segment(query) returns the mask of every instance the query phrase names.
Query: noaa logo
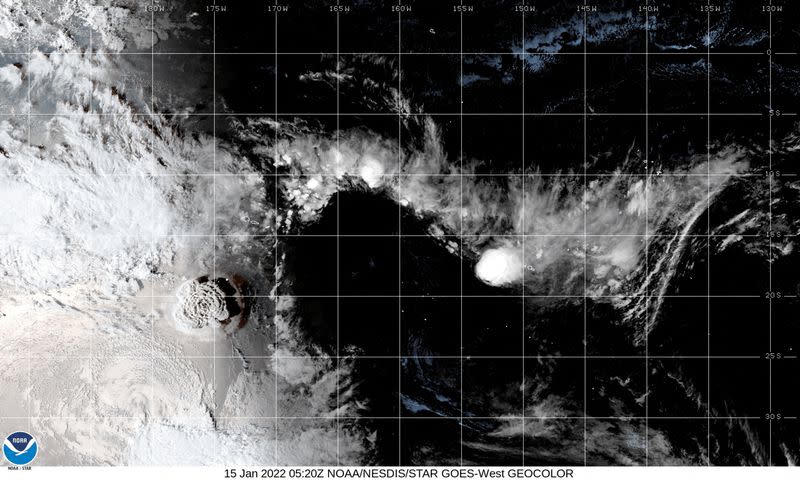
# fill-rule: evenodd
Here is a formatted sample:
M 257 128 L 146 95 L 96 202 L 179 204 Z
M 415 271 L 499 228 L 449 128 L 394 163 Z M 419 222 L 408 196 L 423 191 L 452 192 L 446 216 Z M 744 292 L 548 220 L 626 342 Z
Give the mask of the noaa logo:
M 3 447 L 3 453 L 6 459 L 11 463 L 18 466 L 27 465 L 35 459 L 38 451 L 38 445 L 34 437 L 27 433 L 23 432 L 15 432 L 8 436 L 5 440 Z

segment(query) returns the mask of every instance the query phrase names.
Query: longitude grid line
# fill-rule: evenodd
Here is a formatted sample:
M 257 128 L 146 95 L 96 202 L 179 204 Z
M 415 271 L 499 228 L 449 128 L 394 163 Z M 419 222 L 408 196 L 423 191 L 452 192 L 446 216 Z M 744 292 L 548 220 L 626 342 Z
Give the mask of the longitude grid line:
M 403 460 L 402 437 L 402 334 L 402 220 L 402 203 L 398 201 L 398 288 L 399 292 L 398 305 L 398 388 L 397 410 L 398 444 L 397 450 L 398 458 L 398 465 L 402 465 Z M 402 72 L 401 68 L 402 52 L 402 9 L 398 7 L 398 86 L 396 107 L 398 124 L 398 152 L 397 165 L 398 198 L 402 199 L 402 149 Z M 397 4 L 402 6 L 402 0 L 398 0 Z
M 587 0 L 584 0 L 583 6 L 583 67 L 583 180 L 584 178 L 582 203 L 583 215 L 583 287 L 583 347 L 584 351 L 583 372 L 583 405 L 584 455 L 584 466 L 588 466 L 588 449 L 587 412 L 587 391 L 588 377 L 586 356 L 588 352 L 587 329 L 588 302 L 587 297 L 587 273 L 588 269 L 587 262 L 587 209 L 586 200 L 588 187 L 586 178 L 588 157 L 587 144 L 587 55 L 587 24 L 588 20 L 587 7 Z
M 341 201 L 337 197 L 336 208 L 336 347 L 337 357 L 335 362 L 336 376 L 336 465 L 341 467 L 341 441 L 340 437 L 341 413 L 341 369 L 342 359 L 340 351 L 341 326 L 340 307 L 341 301 L 340 280 L 341 276 L 340 265 L 340 242 L 341 238 L 340 231 L 340 209 Z M 336 46 L 337 56 L 335 60 L 336 64 L 336 133 L 337 151 L 335 157 L 337 164 L 340 160 L 340 134 L 339 130 L 340 122 L 340 103 L 339 58 L 338 54 L 340 37 L 339 32 L 339 15 L 337 7 L 336 18 Z M 335 192 L 338 197 L 341 191 L 340 179 L 337 175 L 334 179 L 336 186 Z M 336 173 L 339 174 L 338 165 L 336 165 Z M 339 0 L 335 3 L 339 6 Z
M 212 100 L 212 110 L 214 115 L 212 140 L 212 151 L 213 165 L 212 186 L 213 190 L 212 199 L 212 225 L 213 237 L 212 246 L 213 250 L 212 259 L 213 263 L 212 268 L 212 275 L 216 282 L 217 275 L 217 230 L 216 217 L 217 213 L 216 194 L 217 188 L 216 184 L 217 164 L 217 131 L 216 126 L 217 122 L 216 109 L 217 100 L 216 85 L 216 0 L 212 0 Z M 212 349 L 214 357 L 212 365 L 212 414 L 216 420 L 217 408 L 217 389 L 216 366 L 217 360 L 216 356 L 217 330 L 212 329 Z M 218 454 L 218 439 L 216 434 L 212 435 L 213 441 L 214 462 L 215 464 L 219 461 Z
M 711 274 L 710 267 L 711 262 L 710 247 L 710 243 L 711 239 L 710 234 L 710 215 L 706 214 L 706 263 L 707 269 L 706 273 L 707 301 L 706 306 L 707 334 L 706 338 L 707 372 L 707 420 L 706 418 L 707 438 L 707 464 L 711 467 L 711 423 L 710 419 L 711 411 L 711 363 L 710 358 L 711 348 L 710 291 Z M 711 66 L 710 57 L 711 35 L 711 9 L 710 0 L 707 0 L 706 6 L 707 20 L 706 53 L 707 85 L 707 97 L 706 112 L 710 112 L 710 90 Z M 707 179 L 707 193 L 706 198 L 707 206 L 711 199 L 710 184 L 711 180 L 710 173 L 711 151 L 710 115 L 706 115 L 707 125 L 706 145 Z
M 32 394 L 33 390 L 32 377 L 31 348 L 27 349 L 28 385 L 28 395 L 26 408 L 28 416 L 27 422 L 28 426 L 28 432 L 32 431 Z M 27 98 L 28 102 L 27 109 L 27 128 L 28 148 L 32 148 L 31 128 L 32 130 L 31 120 L 32 102 L 31 91 L 32 87 L 31 82 L 30 75 L 26 75 L 27 89 Z M 32 60 L 33 41 L 30 29 L 28 29 L 26 50 L 28 62 L 26 68 L 30 68 Z M 30 345 L 32 335 L 28 328 L 27 340 Z
M 94 354 L 94 347 L 95 323 L 93 322 L 91 326 L 92 330 L 89 336 L 89 380 L 90 390 L 94 390 L 94 369 L 95 363 L 93 358 Z M 96 419 L 98 412 L 99 403 L 93 405 L 94 415 L 89 422 L 91 426 L 89 434 L 90 446 L 89 450 L 90 458 L 94 458 L 94 431 L 96 428 Z M 87 53 L 88 57 L 90 73 L 90 79 L 94 61 L 93 48 L 93 32 L 91 28 L 89 30 L 89 49 Z M 93 112 L 93 83 L 88 95 L 89 111 Z M 154 300 L 151 297 L 151 312 Z
M 649 400 L 650 396 L 649 381 L 649 328 L 650 300 L 648 283 L 649 275 L 649 209 L 647 193 L 650 187 L 649 138 L 649 116 L 645 115 L 644 154 L 645 176 L 644 198 L 645 208 L 645 280 L 644 284 L 645 292 L 645 313 L 643 322 L 645 350 L 645 386 L 644 390 L 645 398 L 645 466 L 649 466 Z M 645 0 L 644 18 L 645 36 L 644 46 L 645 50 L 645 113 L 649 112 L 649 45 L 650 41 L 649 26 L 649 0 Z
M 155 96 L 154 91 L 155 85 L 154 76 L 155 63 L 154 61 L 155 57 L 154 53 L 156 40 L 155 29 L 155 0 L 151 0 L 150 8 L 151 18 L 151 23 L 150 27 L 151 31 L 150 64 L 151 71 L 150 86 L 150 110 L 148 114 L 154 123 L 155 121 Z M 151 357 L 150 361 L 151 365 L 150 378 L 150 395 L 149 404 L 151 408 L 155 397 L 155 360 L 156 356 L 155 331 L 155 296 L 152 290 L 155 285 L 151 285 L 150 313 L 151 345 Z M 156 130 L 154 128 L 150 137 L 151 145 L 152 150 L 156 142 Z M 155 428 L 151 427 L 150 432 L 151 445 L 155 445 Z M 155 239 L 151 237 L 151 242 L 155 243 Z
M 460 25 L 459 29 L 460 33 L 459 48 L 460 77 L 459 88 L 460 105 L 459 116 L 459 197 L 459 228 L 460 284 L 459 307 L 459 320 L 460 347 L 459 352 L 460 376 L 459 391 L 460 395 L 459 422 L 459 428 L 460 440 L 459 444 L 460 452 L 460 466 L 464 466 L 464 453 L 463 449 L 464 443 L 464 341 L 463 334 L 464 330 L 463 317 L 463 301 L 464 297 L 463 286 L 463 254 L 464 222 L 463 223 L 464 195 L 463 174 L 464 170 L 463 159 L 464 155 L 463 148 L 463 85 L 464 81 L 463 70 L 463 11 L 460 11 Z M 463 0 L 460 0 L 459 5 L 463 5 Z
M 341 426 L 341 421 L 340 374 L 341 368 L 340 345 L 341 318 L 340 313 L 341 294 L 340 289 L 340 257 L 341 253 L 340 246 L 340 224 L 341 186 L 337 175 L 336 181 L 337 185 L 336 192 L 337 197 L 336 208 L 336 247 L 337 251 L 336 270 L 337 274 L 336 307 L 336 345 L 337 357 L 335 365 L 336 371 L 336 400 L 337 404 L 336 415 L 336 436 L 337 458 L 337 466 L 341 466 L 341 442 L 340 438 Z M 340 18 L 339 7 L 336 10 L 336 91 L 336 134 L 337 154 L 335 157 L 338 164 L 341 153 L 340 136 L 340 58 L 338 53 L 340 46 Z M 337 164 L 335 173 L 339 173 Z M 337 8 L 339 5 L 339 0 L 336 1 Z
M 526 333 L 526 301 L 525 297 L 526 289 L 525 277 L 527 269 L 526 260 L 526 238 L 525 207 L 526 199 L 525 176 L 522 176 L 522 183 L 521 230 L 523 234 L 522 239 L 522 285 L 521 312 L 522 316 L 521 329 L 521 347 L 522 357 L 521 362 L 522 372 L 521 397 L 522 429 L 521 434 L 522 466 L 525 467 L 525 449 L 526 427 L 525 413 L 526 381 L 526 362 L 525 355 Z M 525 37 L 525 10 L 526 0 L 522 0 L 520 51 L 522 53 L 520 74 L 521 78 L 521 111 L 525 112 L 525 74 L 527 62 L 524 55 L 526 42 Z M 521 115 L 521 155 L 522 171 L 526 171 L 525 146 L 525 116 Z
M 768 93 L 769 97 L 768 134 L 768 157 L 769 171 L 768 180 L 769 204 L 768 216 L 769 222 L 768 249 L 769 255 L 768 262 L 769 276 L 768 315 L 768 347 L 770 352 L 767 356 L 768 360 L 768 380 L 769 384 L 768 419 L 769 438 L 768 443 L 768 464 L 772 466 L 773 404 L 773 397 L 772 366 L 773 355 L 771 354 L 773 346 L 772 334 L 773 298 L 772 292 L 773 286 L 773 273 L 772 269 L 773 255 L 772 234 L 773 230 L 772 191 L 773 187 L 772 160 L 772 119 L 773 115 L 772 74 L 772 0 L 769 0 L 769 7 L 768 58 L 769 65 L 768 70 L 769 78 Z
M 274 199 L 274 229 L 273 234 L 275 235 L 274 246 L 273 283 L 274 300 L 273 333 L 274 337 L 273 356 L 274 396 L 274 415 L 278 416 L 279 406 L 279 390 L 278 373 L 279 369 L 278 344 L 278 312 L 280 296 L 278 290 L 278 265 L 279 219 L 280 215 L 278 199 L 278 150 L 279 128 L 277 109 L 278 95 L 278 19 L 279 12 L 277 0 L 273 1 L 274 10 L 274 84 L 275 132 L 273 158 L 273 177 Z M 278 465 L 279 426 L 276 418 L 273 425 L 274 431 L 273 465 Z

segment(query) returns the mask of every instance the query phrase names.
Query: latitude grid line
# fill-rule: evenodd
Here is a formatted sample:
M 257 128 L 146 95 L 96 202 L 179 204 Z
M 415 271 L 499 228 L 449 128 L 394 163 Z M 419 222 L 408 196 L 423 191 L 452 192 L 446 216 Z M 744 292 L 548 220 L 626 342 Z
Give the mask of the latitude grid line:
M 619 355 L 607 354 L 578 355 L 574 354 L 542 354 L 518 355 L 488 354 L 471 354 L 462 356 L 469 359 L 518 359 L 523 358 L 541 360 L 576 359 L 590 358 L 607 359 L 642 360 L 646 357 L 642 354 Z M 459 355 L 415 355 L 403 354 L 399 355 L 387 354 L 352 354 L 338 355 L 321 353 L 317 354 L 277 355 L 277 359 L 392 359 L 396 358 L 407 359 L 459 359 Z M 703 360 L 707 358 L 714 359 L 747 359 L 751 360 L 764 359 L 763 355 L 749 354 L 741 354 L 697 355 L 661 354 L 663 355 L 650 355 L 646 358 L 655 359 L 676 359 Z M 139 355 L 127 354 L 95 356 L 63 354 L 65 355 L 31 355 L 31 358 L 46 359 L 137 359 L 148 358 Z M 227 359 L 241 359 L 241 355 L 226 354 L 222 355 L 205 355 L 201 354 L 173 355 L 162 354 L 155 357 L 161 359 L 208 359 L 212 358 Z M 276 358 L 272 355 L 249 355 L 245 358 L 252 359 L 263 359 Z M 0 359 L 13 359 L 19 357 L 12 355 L 2 355 Z M 800 358 L 796 355 L 788 355 L 782 358 L 793 359 Z
M 581 420 L 585 418 L 591 420 L 618 420 L 622 421 L 637 420 L 643 420 L 647 417 L 641 416 L 542 416 L 532 417 L 528 416 L 524 418 L 538 421 L 557 420 Z M 667 420 L 678 420 L 693 421 L 706 419 L 716 421 L 745 420 L 762 420 L 763 416 L 731 416 L 713 417 L 701 416 L 697 417 L 665 416 L 654 417 L 650 419 Z M 331 416 L 285 416 L 279 415 L 267 416 L 219 416 L 220 419 L 263 419 L 286 420 L 310 419 L 331 420 Z M 100 418 L 113 419 L 141 419 L 145 418 L 158 419 L 207 419 L 207 416 L 178 415 L 168 416 L 136 416 L 104 415 Z M 69 416 L 35 415 L 31 417 L 25 416 L 0 416 L 0 419 L 25 419 L 29 418 L 44 419 L 97 419 L 99 416 Z M 396 420 L 397 416 L 341 416 L 340 418 L 348 420 Z M 455 416 L 431 416 L 429 417 L 404 417 L 405 420 L 416 420 L 420 421 L 435 420 L 455 420 L 463 417 Z M 482 416 L 468 417 L 471 419 L 492 420 L 522 419 L 522 415 L 504 415 L 502 416 Z M 791 416 L 784 419 L 795 420 L 799 417 Z
M 250 238 L 260 239 L 265 238 L 313 238 L 324 239 L 338 236 L 333 234 L 314 234 L 310 235 L 300 234 L 282 234 L 278 235 L 262 234 L 166 234 L 162 235 L 97 235 L 96 238 L 138 238 L 142 237 L 153 238 L 196 238 L 227 237 L 243 239 Z M 542 238 L 583 238 L 582 234 L 500 234 L 488 233 L 486 234 L 465 234 L 464 238 L 484 238 L 488 237 L 507 238 L 525 237 Z M 662 234 L 624 234 L 587 234 L 586 238 L 672 238 L 674 235 Z M 397 234 L 343 234 L 338 237 L 350 238 L 389 238 L 402 237 Z M 744 238 L 770 238 L 769 234 L 711 234 L 710 238 L 724 238 L 734 236 Z M 402 238 L 430 238 L 430 235 L 418 234 L 405 234 Z M 707 235 L 691 234 L 684 238 L 706 238 Z M 28 238 L 26 235 L 0 235 L 0 237 Z M 441 236 L 445 238 L 459 237 L 460 235 L 449 234 Z M 783 237 L 800 237 L 800 234 L 790 234 Z
M 372 55 L 382 57 L 426 55 L 447 55 L 455 57 L 461 55 L 462 51 L 454 52 L 324 52 L 215 52 L 144 52 L 121 52 L 101 50 L 80 51 L 60 50 L 45 51 L 36 49 L 26 52 L 3 52 L 4 55 L 14 55 L 23 56 L 38 53 L 45 55 L 77 55 L 136 56 L 161 56 L 212 56 L 216 55 L 223 56 L 249 55 L 256 56 L 280 55 L 301 56 L 323 56 L 327 57 L 338 56 L 363 57 Z M 475 51 L 462 53 L 468 56 L 542 56 L 583 55 L 583 52 L 482 52 Z M 586 52 L 587 56 L 600 55 L 612 55 L 616 56 L 637 55 L 686 55 L 700 57 L 704 57 L 707 52 L 700 50 L 691 52 L 681 51 L 649 52 Z M 720 52 L 710 51 L 711 55 L 763 56 L 765 52 Z M 772 55 L 797 55 L 797 52 L 784 51 L 786 52 L 773 52 Z
M 446 178 L 459 177 L 501 177 L 521 178 L 530 177 L 553 177 L 557 178 L 586 177 L 609 177 L 613 178 L 622 177 L 645 177 L 645 173 L 629 173 L 621 172 L 617 174 L 607 173 L 518 173 L 511 172 L 505 173 L 444 174 L 440 173 L 397 173 L 389 175 L 383 175 L 383 177 L 442 177 Z M 76 177 L 130 177 L 134 178 L 145 177 L 218 177 L 222 176 L 245 177 L 258 177 L 262 175 L 252 173 L 244 174 L 222 173 L 216 174 L 209 172 L 204 173 L 148 175 L 142 174 L 93 173 L 89 174 L 66 174 L 42 175 L 41 178 Z M 751 173 L 726 174 L 722 173 L 711 173 L 711 177 L 717 176 L 734 178 L 753 177 L 763 178 L 765 174 Z M 661 173 L 657 176 L 682 178 L 691 177 L 706 177 L 710 175 L 691 173 Z M 26 177 L 25 173 L 16 173 L 7 175 L 0 174 L 0 178 Z M 218 236 L 266 236 L 263 234 L 218 234 Z M 335 173 L 309 172 L 316 176 L 329 177 L 336 177 Z M 303 174 L 276 174 L 277 177 L 297 178 Z M 800 174 L 781 173 L 781 177 L 796 177 Z M 546 236 L 549 234 L 524 234 L 528 236 Z M 14 234 L 5 233 L 1 236 L 23 236 Z M 197 236 L 210 236 L 211 232 L 204 234 L 193 234 Z M 133 237 L 137 235 L 128 234 L 119 236 Z M 325 236 L 323 235 L 298 235 L 293 236 Z M 476 234 L 465 234 L 465 236 L 476 236 Z M 800 234 L 787 234 L 787 236 L 796 236 Z M 172 234 L 187 236 L 192 234 Z M 509 236 L 523 234 L 503 234 Z M 155 235 L 161 237 L 170 235 Z M 590 233 L 588 236 L 597 236 Z
M 462 357 L 457 355 L 395 355 L 385 354 L 333 355 L 321 354 L 315 355 L 310 354 L 306 355 L 280 355 L 276 357 L 272 355 L 246 355 L 246 359 L 267 359 L 276 358 L 281 360 L 300 359 L 379 359 L 383 360 L 396 358 L 405 359 L 457 359 Z M 606 354 L 582 355 L 559 354 L 551 355 L 536 354 L 532 355 L 473 354 L 462 356 L 469 359 L 534 359 L 538 360 L 583 359 L 606 359 L 639 360 L 645 359 L 645 355 L 610 355 Z M 763 359 L 762 355 L 732 355 L 650 355 L 646 358 L 670 360 L 678 359 L 695 360 L 704 360 L 708 358 L 715 360 L 733 359 L 752 360 Z M 87 355 L 31 355 L 31 358 L 44 359 L 141 359 L 145 357 L 129 354 L 95 356 Z M 241 359 L 241 355 L 156 355 L 155 358 L 164 359 Z M 0 359 L 13 359 L 18 357 L 10 355 L 3 355 Z M 798 355 L 788 355 L 781 358 L 796 359 Z
M 399 295 L 378 294 L 374 295 L 340 295 L 341 298 L 459 298 L 459 295 Z M 651 295 L 650 298 L 761 298 L 765 298 L 761 295 L 741 295 L 731 294 L 729 295 Z M 242 296 L 242 298 L 310 298 L 314 299 L 337 298 L 337 295 L 327 295 L 323 294 L 315 295 L 290 295 L 286 294 L 277 296 L 269 295 L 250 295 Z M 614 299 L 637 298 L 645 298 L 645 295 L 629 294 L 619 294 L 615 295 L 592 295 L 588 297 L 595 299 L 600 298 Z M 528 294 L 525 298 L 535 299 L 558 298 L 558 299 L 583 298 L 583 295 L 532 295 Z M 522 298 L 521 294 L 515 295 L 464 295 L 463 298 Z M 141 295 L 136 298 L 175 298 L 174 295 Z M 14 295 L 15 298 L 37 297 L 34 293 L 27 295 Z M 783 295 L 782 298 L 797 298 L 797 295 Z
M 108 57 L 115 56 L 220 56 L 271 56 L 276 54 L 280 56 L 356 56 L 421 56 L 425 55 L 442 56 L 460 56 L 462 52 L 338 52 L 215 52 L 189 52 L 177 51 L 155 52 L 95 51 L 49 51 L 33 50 L 29 52 L 2 52 L 6 55 L 26 56 L 35 52 L 47 55 L 103 55 Z M 700 50 L 689 52 L 683 51 L 641 52 L 609 52 L 589 51 L 585 55 L 592 56 L 606 55 L 611 56 L 660 55 L 681 55 L 703 57 L 707 55 L 705 51 Z M 473 56 L 583 56 L 583 52 L 463 52 L 463 55 Z M 726 52 L 719 52 L 711 51 L 710 55 L 757 56 L 764 56 L 764 52 L 756 51 L 750 52 L 746 51 L 738 52 L 734 51 Z M 797 55 L 797 52 L 783 51 L 781 52 L 773 52 L 772 55 Z
M 767 117 L 769 112 L 701 112 L 587 112 L 586 117 L 622 117 L 626 116 L 679 117 L 703 117 L 707 116 L 728 117 Z M 121 116 L 140 117 L 152 117 L 150 113 L 129 113 L 80 112 L 43 112 L 20 114 L 0 114 L 0 117 L 12 117 L 19 116 L 67 118 L 72 117 L 117 117 Z M 583 118 L 583 113 L 579 112 L 465 112 L 462 116 L 473 117 L 514 117 L 518 116 L 535 117 L 578 117 Z M 271 117 L 275 115 L 275 111 L 251 112 L 226 112 L 222 113 L 206 112 L 197 112 L 193 113 L 174 111 L 162 111 L 157 114 L 167 117 Z M 335 117 L 336 113 L 326 112 L 280 112 L 276 113 L 280 117 Z M 351 117 L 396 117 L 396 112 L 341 112 L 338 116 Z M 402 112 L 407 116 L 442 117 L 455 116 L 459 117 L 463 114 L 456 112 Z M 786 117 L 797 116 L 797 112 L 781 112 L 779 116 Z M 193 175 L 191 174 L 171 174 L 175 175 Z

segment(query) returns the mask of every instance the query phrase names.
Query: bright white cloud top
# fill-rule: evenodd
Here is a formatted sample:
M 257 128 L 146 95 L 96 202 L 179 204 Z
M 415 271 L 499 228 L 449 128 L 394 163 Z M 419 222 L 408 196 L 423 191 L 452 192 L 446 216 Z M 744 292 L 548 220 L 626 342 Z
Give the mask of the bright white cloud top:
M 502 247 L 485 250 L 482 254 L 480 260 L 476 263 L 475 272 L 476 276 L 487 284 L 494 286 L 501 286 L 513 283 L 519 281 L 522 276 L 522 258 L 521 254 L 518 250 L 508 247 Z

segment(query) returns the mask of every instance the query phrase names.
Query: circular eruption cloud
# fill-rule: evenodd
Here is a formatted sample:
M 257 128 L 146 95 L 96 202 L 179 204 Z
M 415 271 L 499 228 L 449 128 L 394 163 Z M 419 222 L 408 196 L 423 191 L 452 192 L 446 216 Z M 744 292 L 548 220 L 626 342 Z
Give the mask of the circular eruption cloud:
M 192 280 L 183 284 L 176 294 L 178 301 L 178 306 L 175 312 L 175 320 L 181 326 L 193 328 L 202 328 L 216 321 L 223 321 L 229 316 L 225 303 L 225 294 L 219 287 L 212 282 L 200 282 L 196 280 Z

